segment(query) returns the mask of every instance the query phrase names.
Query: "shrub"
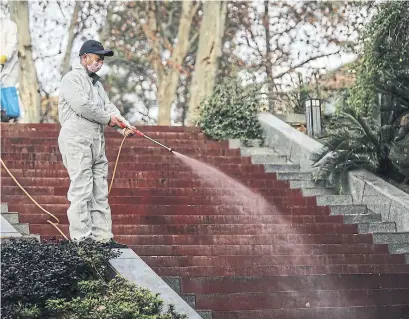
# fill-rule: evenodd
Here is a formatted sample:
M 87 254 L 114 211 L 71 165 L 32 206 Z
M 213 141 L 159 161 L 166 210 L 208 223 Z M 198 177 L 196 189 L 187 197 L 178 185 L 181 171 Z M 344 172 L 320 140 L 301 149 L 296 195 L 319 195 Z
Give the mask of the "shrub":
M 64 299 L 49 300 L 46 307 L 54 314 L 56 318 L 85 319 L 182 319 L 187 316 L 176 314 L 171 306 L 166 313 L 160 314 L 162 309 L 163 303 L 161 299 L 156 295 L 152 294 L 149 290 L 139 288 L 135 285 L 121 278 L 118 277 L 107 283 L 101 280 L 89 281 L 83 281 L 79 283 L 79 296 L 73 299 L 68 301 Z
M 181 319 L 185 317 L 175 313 L 171 307 L 166 314 L 160 314 L 162 302 L 157 295 L 153 295 L 147 290 L 138 288 L 124 279 L 116 278 L 110 281 L 112 272 L 109 265 L 109 260 L 118 256 L 119 252 L 111 250 L 107 245 L 91 241 L 76 243 L 69 241 L 40 243 L 33 240 L 10 239 L 1 243 L 1 281 L 2 285 L 1 296 L 2 302 L 1 309 L 2 319 L 76 319 L 124 319 L 128 318 L 165 319 Z
M 83 242 L 79 244 L 69 241 L 64 241 L 59 243 L 47 242 L 41 244 L 34 240 L 25 240 L 11 239 L 1 243 L 1 278 L 2 288 L 1 292 L 2 304 L 2 318 L 17 318 L 12 314 L 19 309 L 24 309 L 36 306 L 43 315 L 45 301 L 50 298 L 66 298 L 76 294 L 78 281 L 86 279 L 106 277 L 108 260 L 118 255 L 105 246 L 94 242 Z
M 198 122 L 197 124 L 201 127 L 205 134 L 217 140 L 235 138 L 244 140 L 253 139 L 262 139 L 262 129 L 257 117 L 259 110 L 259 100 L 260 95 L 258 86 L 252 85 L 244 87 L 237 80 L 228 79 L 216 87 L 212 95 L 206 99 L 201 104 L 201 110 Z

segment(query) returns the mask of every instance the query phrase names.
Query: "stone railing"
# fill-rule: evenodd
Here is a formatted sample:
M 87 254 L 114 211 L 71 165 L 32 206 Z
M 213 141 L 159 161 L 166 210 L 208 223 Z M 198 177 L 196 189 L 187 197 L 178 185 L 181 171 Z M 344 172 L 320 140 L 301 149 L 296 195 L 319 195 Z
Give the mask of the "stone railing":
M 409 231 L 409 195 L 371 173 L 365 170 L 356 170 L 348 173 L 348 183 L 345 187 L 345 191 L 351 194 L 353 198 L 354 204 L 366 204 L 373 212 L 381 214 L 384 221 L 396 222 L 398 232 Z M 322 147 L 322 144 L 295 129 L 278 118 L 269 113 L 259 113 L 259 119 L 264 131 L 266 145 L 273 148 L 282 155 L 286 155 L 289 160 L 294 163 L 300 165 L 302 171 L 313 171 L 311 164 L 310 155 L 314 152 Z

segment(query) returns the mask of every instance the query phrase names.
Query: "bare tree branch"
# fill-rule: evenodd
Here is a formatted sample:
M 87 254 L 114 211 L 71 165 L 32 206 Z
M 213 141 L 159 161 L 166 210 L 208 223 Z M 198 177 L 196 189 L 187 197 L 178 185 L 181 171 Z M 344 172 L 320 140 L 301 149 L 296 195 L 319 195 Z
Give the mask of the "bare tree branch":
M 292 66 L 285 71 L 280 73 L 275 76 L 275 80 L 276 79 L 283 77 L 286 74 L 290 72 L 294 71 L 298 68 L 301 67 L 310 62 L 318 59 L 323 57 L 327 57 L 335 55 L 340 53 L 341 50 L 339 49 L 338 51 L 331 53 L 325 53 L 311 57 L 297 64 Z

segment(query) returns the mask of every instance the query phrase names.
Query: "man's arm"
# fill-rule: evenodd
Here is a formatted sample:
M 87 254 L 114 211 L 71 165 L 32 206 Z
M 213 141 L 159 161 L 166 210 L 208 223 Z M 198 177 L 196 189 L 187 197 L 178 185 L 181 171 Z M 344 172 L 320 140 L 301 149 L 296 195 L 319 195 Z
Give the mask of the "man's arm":
M 104 101 L 105 109 L 110 115 L 114 115 L 120 118 L 124 124 L 128 127 L 130 127 L 131 126 L 129 122 L 121 115 L 119 110 L 110 100 L 104 89 L 103 89 L 102 84 L 98 84 L 102 87 L 99 89 L 103 90 L 104 93 Z M 115 127 L 116 130 L 123 135 L 124 133 L 124 129 Z
M 100 124 L 104 125 L 109 123 L 111 118 L 111 114 L 105 110 L 89 99 L 86 91 L 80 81 L 79 77 L 72 72 L 63 77 L 60 88 L 60 91 L 62 95 L 68 102 L 73 111 L 79 116 L 83 117 L 91 121 L 100 123 Z

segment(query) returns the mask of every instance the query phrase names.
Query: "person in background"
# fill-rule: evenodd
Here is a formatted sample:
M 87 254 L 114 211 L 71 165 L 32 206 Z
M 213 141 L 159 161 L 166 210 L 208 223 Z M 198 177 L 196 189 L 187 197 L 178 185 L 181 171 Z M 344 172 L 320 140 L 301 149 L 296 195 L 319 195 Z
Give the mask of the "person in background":
M 109 125 L 124 135 L 131 136 L 136 132 L 136 128 L 132 126 L 120 115 L 120 111 L 110 101 L 96 73 L 101 69 L 105 57 L 114 55 L 113 50 L 105 50 L 100 41 L 88 40 L 82 46 L 80 50 L 80 61 L 62 79 L 59 94 L 59 102 L 58 106 L 61 128 L 58 140 L 59 148 L 62 155 L 63 163 L 67 170 L 71 181 L 67 196 L 71 204 L 67 212 L 70 226 L 69 231 L 72 240 L 79 241 L 90 239 L 109 244 L 113 248 L 125 248 L 128 247 L 113 240 L 111 212 L 108 200 L 108 163 L 105 151 L 104 126 Z
M 0 80 L 3 87 L 7 87 L 16 86 L 18 82 L 19 78 L 19 66 L 17 44 L 17 27 L 16 23 L 9 19 L 4 19 L 0 21 L 0 60 L 2 67 L 0 75 Z
M 9 19 L 5 18 L 5 19 L 0 20 L 0 65 L 1 63 L 0 79 L 1 89 L 14 88 L 13 91 L 15 91 L 19 80 L 19 68 L 20 70 L 19 62 L 17 44 L 17 27 L 16 23 Z M 6 114 L 6 110 L 4 105 L 2 105 L 2 122 L 8 122 L 11 117 Z M 17 100 L 17 105 L 13 105 L 14 113 L 20 114 Z M 9 100 L 9 103 L 16 103 L 16 99 L 12 100 Z M 5 101 L 3 96 L 2 102 Z M 7 95 L 3 91 L 2 94 Z

